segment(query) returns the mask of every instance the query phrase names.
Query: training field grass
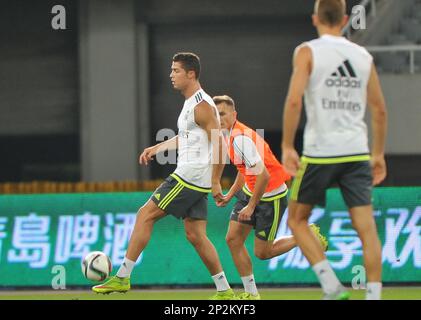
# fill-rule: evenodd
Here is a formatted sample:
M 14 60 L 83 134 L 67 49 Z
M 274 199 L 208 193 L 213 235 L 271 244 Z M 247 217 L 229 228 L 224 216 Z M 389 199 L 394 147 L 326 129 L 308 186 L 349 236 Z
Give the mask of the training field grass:
M 0 300 L 207 300 L 215 291 L 208 289 L 192 289 L 140 290 L 133 290 L 125 294 L 116 293 L 108 295 L 100 295 L 92 293 L 88 289 L 83 291 L 67 290 L 33 291 L 0 291 Z M 318 300 L 322 298 L 321 290 L 317 288 L 300 288 L 296 289 L 288 288 L 277 289 L 271 288 L 272 289 L 261 288 L 260 293 L 263 300 Z M 393 287 L 389 288 L 384 288 L 382 296 L 383 300 L 421 300 L 421 287 Z M 364 299 L 365 294 L 364 290 L 351 290 L 351 300 L 358 300 Z M 241 289 L 237 288 L 234 292 L 241 293 Z

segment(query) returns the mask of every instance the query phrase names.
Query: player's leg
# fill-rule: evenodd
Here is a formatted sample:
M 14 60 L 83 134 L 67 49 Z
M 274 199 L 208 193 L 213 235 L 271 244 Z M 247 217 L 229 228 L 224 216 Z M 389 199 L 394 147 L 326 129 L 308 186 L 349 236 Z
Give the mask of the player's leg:
M 197 252 L 207 268 L 212 275 L 220 273 L 222 271 L 222 267 L 218 255 L 214 246 L 207 237 L 206 230 L 207 220 L 198 220 L 189 218 L 185 218 L 184 223 L 185 231 L 187 240 L 191 243 Z
M 327 165 L 316 165 L 303 163 L 293 183 L 290 200 L 288 208 L 289 211 L 288 224 L 292 232 L 299 247 L 311 265 L 320 282 L 325 295 L 324 299 L 348 299 L 349 295 L 336 276 L 325 255 L 320 241 L 312 230 L 308 223 L 312 208 L 317 204 L 325 202 L 325 191 L 335 179 L 337 170 L 335 166 Z
M 137 259 L 146 246 L 150 239 L 154 223 L 166 214 L 160 209 L 157 206 L 153 201 L 149 200 L 144 206 L 139 209 L 137 216 L 135 225 L 131 235 L 128 248 L 124 259 L 116 275 L 104 283 L 93 287 L 92 290 L 97 293 L 108 294 L 114 292 L 127 292 L 130 288 L 130 279 L 131 273 L 135 265 Z
M 292 232 L 294 236 L 295 240 L 299 247 L 310 263 L 312 265 L 313 265 L 325 259 L 324 251 L 320 243 L 320 242 L 312 231 L 308 223 L 309 218 L 313 207 L 312 205 L 298 203 L 295 201 L 291 200 L 289 204 L 289 208 L 288 225 Z
M 134 228 L 131 235 L 128 247 L 125 258 L 132 263 L 137 261 L 140 254 L 144 249 L 148 243 L 150 239 L 152 232 L 154 224 L 160 219 L 166 215 L 164 211 L 157 206 L 152 200 L 149 200 L 144 206 L 139 209 L 136 220 Z M 130 276 L 131 270 L 124 269 L 124 262 L 117 274 L 117 276 L 122 277 L 126 277 Z
M 243 224 L 236 221 L 231 220 L 228 229 L 226 237 L 226 242 L 229 248 L 235 265 L 241 277 L 248 276 L 252 274 L 252 262 L 246 247 L 245 246 L 245 242 L 252 228 L 252 225 Z
M 256 222 L 255 235 L 254 250 L 255 256 L 262 260 L 269 259 L 289 251 L 296 246 L 296 242 L 294 236 L 282 236 L 275 239 L 282 216 L 286 208 L 287 204 L 285 196 L 272 201 L 261 201 L 256 208 L 255 216 Z
M 250 256 L 245 246 L 245 241 L 251 230 L 256 225 L 256 209 L 251 218 L 251 220 L 245 221 L 239 221 L 239 213 L 244 207 L 248 205 L 250 197 L 241 190 L 236 195 L 237 201 L 235 204 L 230 216 L 230 223 L 226 237 L 226 241 L 230 249 L 233 260 L 240 275 L 244 286 L 245 292 L 238 296 L 239 299 L 256 300 L 261 299 L 257 289 L 253 272 L 252 263 Z
M 311 205 L 298 203 L 292 200 L 289 206 L 289 215 L 288 224 L 292 231 L 298 245 L 305 256 L 311 265 L 321 284 L 324 294 L 325 294 L 324 299 L 330 300 L 341 299 L 349 299 L 349 294 L 341 284 L 325 256 L 324 251 L 320 242 L 308 224 L 308 220 L 313 206 Z
M 249 225 L 232 220 L 231 219 L 226 237 L 226 241 L 231 253 L 235 265 L 243 283 L 244 289 L 244 293 L 238 295 L 239 299 L 256 300 L 260 299 L 253 272 L 252 263 L 250 256 L 245 245 L 247 237 L 252 229 L 252 225 Z
M 139 209 L 134 227 L 131 236 L 124 260 L 119 269 L 116 276 L 112 277 L 104 283 L 93 287 L 92 290 L 97 293 L 125 292 L 130 289 L 130 276 L 136 262 L 141 252 L 143 251 L 150 239 L 154 223 L 158 220 L 166 215 L 164 211 L 170 200 L 182 189 L 180 185 L 175 179 L 168 177 L 155 191 L 151 197 L 144 206 Z
M 381 298 L 381 290 L 382 286 L 381 281 L 382 265 L 381 248 L 381 244 L 378 237 L 376 225 L 373 216 L 373 210 L 371 205 L 367 206 L 363 206 L 351 208 L 350 213 L 353 226 L 357 231 L 362 243 L 363 249 L 364 264 L 365 266 L 367 278 L 367 299 L 373 299 L 377 300 Z
M 372 193 L 372 178 L 370 165 L 368 161 L 358 162 L 343 164 L 344 169 L 339 183 L 343 197 L 349 209 L 353 225 L 357 232 L 362 243 L 364 260 L 367 276 L 367 299 L 381 299 L 381 273 L 382 269 L 381 244 L 378 236 L 371 203 Z
M 255 241 L 254 245 L 255 249 L 254 252 L 256 257 L 262 260 L 270 259 L 277 256 L 281 255 L 291 250 L 297 246 L 297 244 L 294 235 L 284 236 L 279 237 L 273 241 L 265 241 L 255 237 Z M 320 232 L 319 228 L 314 224 L 310 224 L 309 226 L 314 235 L 317 237 L 322 246 L 324 251 L 328 250 L 327 249 L 327 240 Z
M 285 212 L 287 205 L 287 201 L 285 197 L 268 202 L 261 202 L 258 207 L 257 213 L 255 247 L 255 256 L 263 260 L 275 257 L 285 253 L 297 246 L 297 243 L 293 235 L 279 237 L 275 239 L 283 213 Z M 309 225 L 312 232 L 318 239 L 322 246 L 325 252 L 327 249 L 327 240 L 322 234 L 321 236 L 319 227 L 314 224 Z
M 126 255 L 116 275 L 104 283 L 93 287 L 92 290 L 97 293 L 101 293 L 106 294 L 114 292 L 127 292 L 130 288 L 130 276 L 137 259 L 149 241 L 152 231 L 154 223 L 165 215 L 165 213 L 155 205 L 150 199 L 144 206 L 139 209 L 135 225 L 131 235 L 128 248 L 126 252 Z
M 218 293 L 212 298 L 217 299 L 234 299 L 234 293 L 230 287 L 222 268 L 218 254 L 214 246 L 207 236 L 206 229 L 207 221 L 187 217 L 184 220 L 185 233 L 188 240 L 193 246 L 210 273 L 215 283 Z
M 285 253 L 296 247 L 296 242 L 294 236 L 286 236 L 280 237 L 273 241 L 266 241 L 262 240 L 255 236 L 254 248 L 254 252 L 256 257 L 262 260 L 267 260 Z

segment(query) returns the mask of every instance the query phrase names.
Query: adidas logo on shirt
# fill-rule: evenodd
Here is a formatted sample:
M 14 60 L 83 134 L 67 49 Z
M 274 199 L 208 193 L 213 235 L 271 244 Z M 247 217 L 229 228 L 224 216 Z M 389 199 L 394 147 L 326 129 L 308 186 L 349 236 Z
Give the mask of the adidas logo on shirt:
M 203 99 L 201 92 L 198 92 L 195 96 L 196 103 L 200 103 Z
M 356 75 L 354 70 L 349 60 L 345 60 L 337 69 L 337 70 L 332 73 L 331 76 L 336 76 L 347 77 L 356 78 Z
M 326 80 L 325 83 L 328 87 L 333 87 L 354 88 L 361 88 L 361 81 L 359 80 L 353 67 L 349 60 L 345 60 L 332 72 L 331 77 Z

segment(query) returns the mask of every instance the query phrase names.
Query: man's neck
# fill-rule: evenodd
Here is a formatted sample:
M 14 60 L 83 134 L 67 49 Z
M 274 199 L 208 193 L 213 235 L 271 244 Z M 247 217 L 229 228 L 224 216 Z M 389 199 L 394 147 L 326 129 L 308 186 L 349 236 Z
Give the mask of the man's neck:
M 332 28 L 326 27 L 319 27 L 318 29 L 318 33 L 320 37 L 324 35 L 328 35 L 332 36 L 341 37 L 342 35 L 342 29 L 337 27 Z
M 237 118 L 232 124 L 230 127 L 229 132 L 230 136 L 231 134 L 231 133 L 234 127 L 237 122 Z
M 181 92 L 183 96 L 184 96 L 186 100 L 190 98 L 194 93 L 200 89 L 201 89 L 200 83 L 198 81 L 189 86 L 184 90 Z

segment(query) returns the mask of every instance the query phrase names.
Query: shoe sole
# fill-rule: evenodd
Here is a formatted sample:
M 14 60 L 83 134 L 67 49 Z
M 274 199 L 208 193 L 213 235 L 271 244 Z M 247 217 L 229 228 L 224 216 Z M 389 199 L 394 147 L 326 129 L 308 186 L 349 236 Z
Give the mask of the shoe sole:
M 94 293 L 99 294 L 108 295 L 112 293 L 123 293 L 121 294 L 125 293 L 124 294 L 128 292 L 129 291 L 117 291 L 101 292 L 93 291 Z

